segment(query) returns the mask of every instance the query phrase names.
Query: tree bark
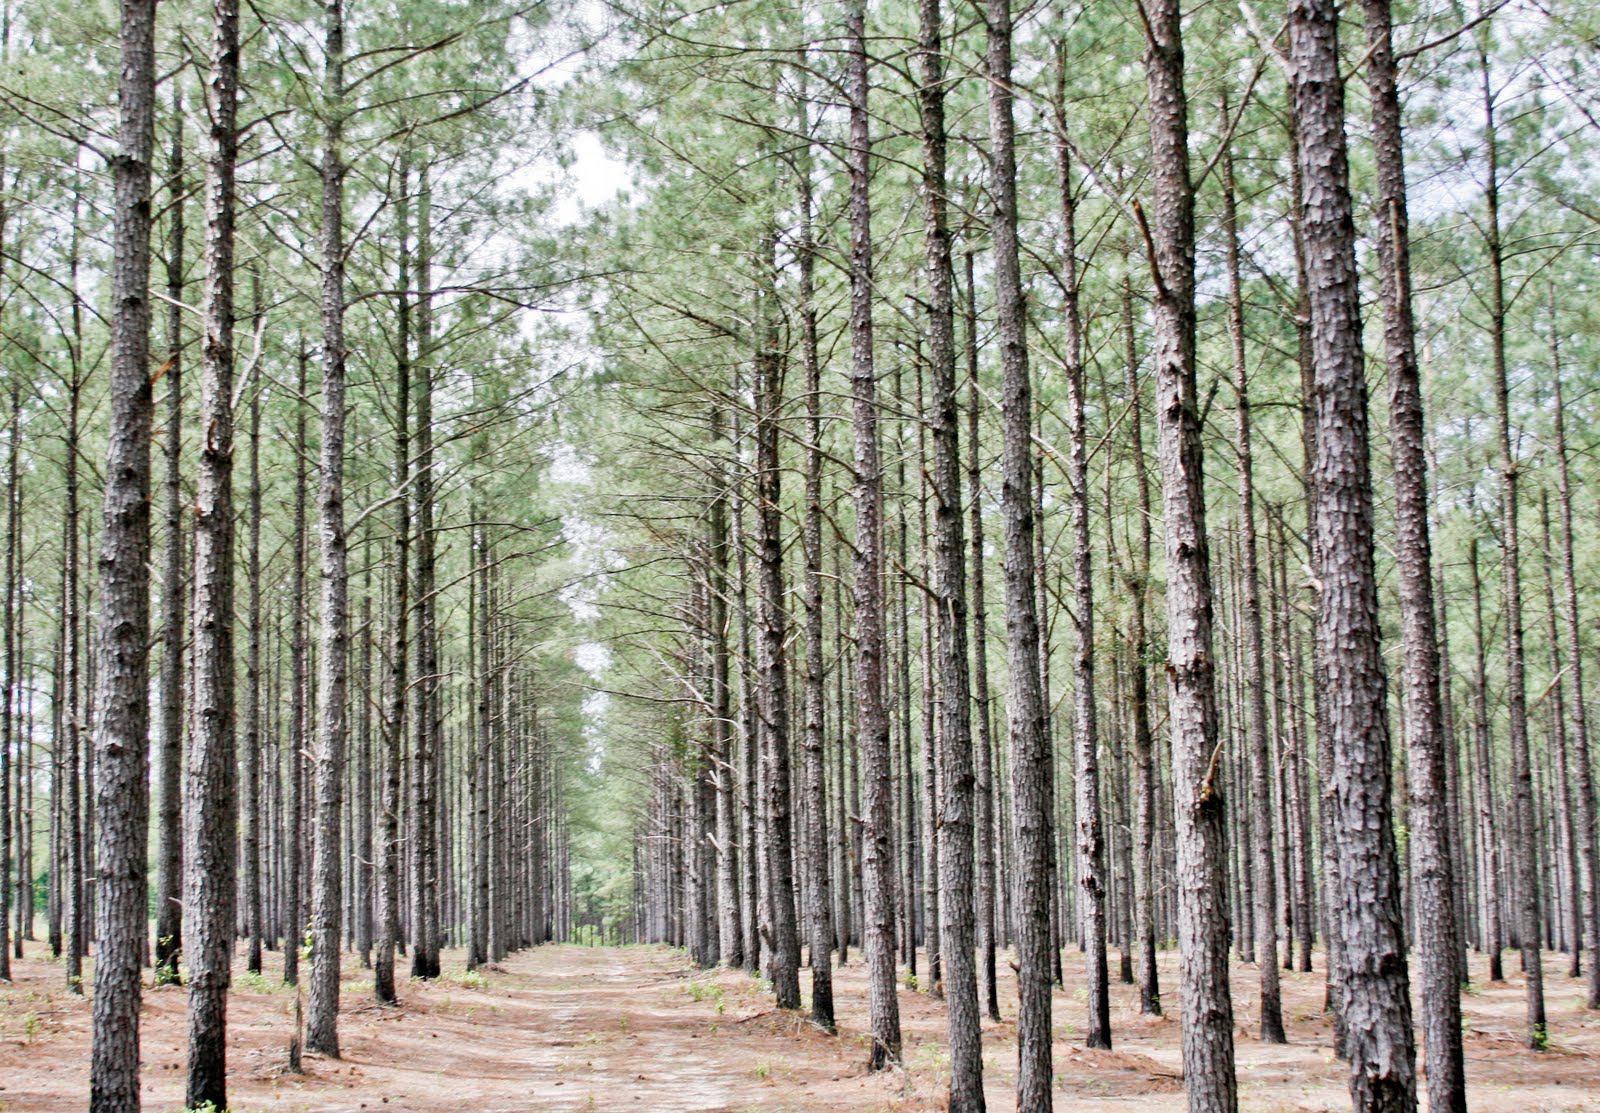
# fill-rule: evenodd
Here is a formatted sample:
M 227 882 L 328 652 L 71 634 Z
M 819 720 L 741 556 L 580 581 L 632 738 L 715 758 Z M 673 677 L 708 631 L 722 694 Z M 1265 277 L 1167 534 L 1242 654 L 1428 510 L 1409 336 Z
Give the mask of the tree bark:
M 175 88 L 173 99 L 173 135 L 169 165 L 171 209 L 166 263 L 167 309 L 167 389 L 164 509 L 166 541 L 163 557 L 162 598 L 162 662 L 158 681 L 161 707 L 158 765 L 156 927 L 153 965 L 156 985 L 177 984 L 182 943 L 183 897 L 183 677 L 185 601 L 183 569 L 182 419 L 183 371 L 182 303 L 185 240 L 184 199 L 188 187 L 184 175 L 182 94 Z
M 118 140 L 111 166 L 114 184 L 111 338 L 111 409 L 106 463 L 100 578 L 99 712 L 94 746 L 97 785 L 99 950 L 96 969 L 89 1108 L 95 1113 L 139 1111 L 141 967 L 147 946 L 149 556 L 152 388 L 149 364 L 151 179 L 155 97 L 155 0 L 121 0 Z
M 1486 134 L 1487 180 L 1485 190 L 1487 248 L 1490 266 L 1489 299 L 1493 385 L 1496 400 L 1501 476 L 1501 529 L 1506 683 L 1513 817 L 1519 837 L 1507 841 L 1514 878 L 1515 913 L 1525 979 L 1528 1047 L 1540 1051 L 1548 1047 L 1540 944 L 1541 930 L 1532 779 L 1527 724 L 1527 705 L 1522 617 L 1518 507 L 1520 465 L 1512 444 L 1506 352 L 1506 309 L 1503 268 L 1504 256 L 1499 217 L 1500 177 L 1494 95 L 1487 58 L 1481 58 Z
M 829 861 L 825 741 L 826 683 L 823 640 L 822 466 L 821 361 L 818 344 L 814 281 L 815 248 L 812 231 L 813 190 L 809 141 L 809 108 L 802 98 L 800 128 L 806 146 L 799 161 L 801 235 L 798 255 L 802 353 L 806 383 L 806 413 L 805 514 L 802 533 L 805 566 L 802 596 L 805 613 L 804 704 L 805 853 L 811 864 L 811 883 L 807 888 L 812 988 L 812 1020 L 825 1030 L 832 1031 L 835 1025 L 831 962 L 835 931 Z
M 1147 623 L 1152 545 L 1152 512 L 1143 437 L 1143 389 L 1138 376 L 1139 363 L 1134 328 L 1132 282 L 1125 274 L 1122 289 L 1122 315 L 1124 334 L 1125 389 L 1128 396 L 1130 451 L 1136 488 L 1138 536 L 1128 588 L 1132 605 L 1130 637 L 1132 660 L 1129 696 L 1135 777 L 1135 806 L 1133 858 L 1134 930 L 1139 959 L 1137 978 L 1140 989 L 1140 1013 L 1162 1016 L 1156 946 L 1154 870 L 1157 767 L 1150 719 L 1147 660 L 1150 652 Z
M 1213 648 L 1213 598 L 1206 527 L 1200 418 L 1196 381 L 1196 355 L 1194 189 L 1190 175 L 1181 19 L 1178 0 L 1156 0 L 1149 8 L 1146 68 L 1151 120 L 1151 164 L 1156 203 L 1156 223 L 1147 231 L 1154 288 L 1156 411 L 1166 544 L 1168 633 L 1167 672 L 1178 879 L 1177 910 L 1184 1020 L 1184 1067 L 1190 1110 L 1229 1113 L 1238 1107 L 1232 1040 L 1233 1014 L 1228 977 L 1228 916 L 1225 872 L 1224 803 L 1218 777 L 1222 743 L 1218 738 Z
M 927 296 L 927 354 L 932 390 L 933 591 L 923 605 L 933 605 L 939 700 L 936 845 L 939 867 L 940 958 L 943 968 L 950 1048 L 950 1091 L 947 1109 L 954 1113 L 981 1113 L 985 1109 L 980 1016 L 975 962 L 974 855 L 974 780 L 967 623 L 965 549 L 961 496 L 962 466 L 960 445 L 953 261 L 948 219 L 945 84 L 940 0 L 920 0 L 916 64 L 924 162 L 922 180 Z
M 1246 357 L 1244 307 L 1240 273 L 1240 248 L 1231 144 L 1221 154 L 1226 262 L 1229 292 L 1228 320 L 1236 401 L 1237 430 L 1236 453 L 1240 509 L 1240 577 L 1242 581 L 1244 681 L 1247 729 L 1242 732 L 1249 769 L 1250 809 L 1256 817 L 1251 829 L 1255 837 L 1248 854 L 1253 871 L 1254 921 L 1252 936 L 1260 979 L 1260 1039 L 1267 1043 L 1285 1043 L 1279 980 L 1277 941 L 1277 873 L 1272 824 L 1272 758 L 1266 704 L 1267 688 L 1256 523 L 1248 365 Z M 1228 127 L 1228 102 L 1225 92 L 1222 101 L 1223 127 Z
M 1395 494 L 1396 553 L 1399 570 L 1404 654 L 1403 683 L 1414 901 L 1423 977 L 1422 1001 L 1429 1108 L 1443 1113 L 1465 1113 L 1466 1103 L 1458 970 L 1460 961 L 1446 759 L 1439 685 L 1440 661 L 1432 589 L 1432 554 L 1429 533 L 1425 425 L 1411 301 L 1409 233 L 1402 125 L 1390 0 L 1363 0 L 1368 51 L 1367 75 L 1378 176 L 1378 241 L 1387 366 L 1390 384 L 1390 434 Z
M 207 104 L 210 131 L 206 167 L 206 216 L 201 401 L 201 429 L 194 539 L 194 644 L 193 710 L 185 806 L 185 938 L 187 942 L 189 1047 L 186 1106 L 226 1108 L 226 1014 L 235 928 L 235 883 L 237 824 L 236 781 L 233 516 L 234 259 L 236 123 L 239 70 L 238 0 L 216 0 Z
M 1051 988 L 1055 953 L 1052 917 L 1053 853 L 1051 761 L 1041 667 L 1041 636 L 1037 606 L 1032 451 L 1033 404 L 1025 332 L 1026 312 L 1020 274 L 1012 74 L 1012 0 L 989 0 L 986 13 L 989 91 L 991 227 L 1002 374 L 1002 507 L 1009 688 L 1007 702 L 1015 847 L 1015 914 L 1019 973 L 1017 1106 L 1032 1113 L 1048 1113 L 1052 1106 Z
M 849 0 L 845 22 L 849 132 L 846 161 L 849 178 L 851 376 L 852 380 L 856 527 L 854 592 L 856 649 L 856 723 L 861 741 L 862 798 L 863 943 L 868 966 L 870 1026 L 869 1070 L 879 1070 L 901 1059 L 901 1034 L 895 978 L 894 860 L 891 831 L 893 820 L 889 718 L 884 691 L 886 643 L 883 573 L 883 497 L 874 360 L 871 216 L 870 197 L 871 152 L 868 109 L 869 79 L 865 37 L 865 0 Z
M 1078 885 L 1082 895 L 1077 925 L 1086 960 L 1087 1004 L 1086 1047 L 1108 1049 L 1112 1046 L 1107 945 L 1107 873 L 1100 784 L 1098 723 L 1095 686 L 1093 552 L 1091 538 L 1088 431 L 1085 410 L 1085 378 L 1077 253 L 1076 210 L 1066 109 L 1067 64 L 1064 44 L 1058 42 L 1054 104 L 1059 205 L 1062 219 L 1061 273 L 1069 439 L 1068 460 L 1071 529 L 1073 541 L 1073 606 L 1068 615 L 1073 628 L 1075 795 Z
M 1310 302 L 1316 446 L 1313 462 L 1317 498 L 1315 528 L 1320 556 L 1317 625 L 1322 639 L 1333 778 L 1328 788 L 1341 865 L 1334 912 L 1344 949 L 1342 1002 L 1352 1098 L 1358 1109 L 1407 1112 L 1416 1108 L 1414 1050 L 1397 861 L 1390 808 L 1391 760 L 1378 607 L 1366 388 L 1362 355 L 1354 229 L 1344 128 L 1344 92 L 1337 47 L 1337 6 L 1330 0 L 1293 0 L 1288 24 L 1301 182 L 1300 207 Z
M 342 159 L 345 30 L 343 0 L 327 0 L 325 25 L 324 126 L 321 173 L 321 303 L 323 338 L 322 431 L 319 465 L 319 523 L 321 586 L 315 766 L 316 805 L 311 928 L 313 969 L 306 1021 L 305 1049 L 330 1058 L 339 1059 L 338 1021 L 342 899 L 340 836 L 346 720 L 346 681 L 348 638 L 348 577 L 343 495 L 346 400 L 346 358 L 344 332 L 344 271 L 343 196 L 345 170 Z
M 987 616 L 981 474 L 979 453 L 981 404 L 978 383 L 978 353 L 976 296 L 973 255 L 966 254 L 966 302 L 965 321 L 968 391 L 967 424 L 967 480 L 972 528 L 971 553 L 972 692 L 975 706 L 976 744 L 975 781 L 976 810 L 977 940 L 985 1011 L 991 1020 L 1000 1020 L 996 956 L 995 791 L 987 657 Z

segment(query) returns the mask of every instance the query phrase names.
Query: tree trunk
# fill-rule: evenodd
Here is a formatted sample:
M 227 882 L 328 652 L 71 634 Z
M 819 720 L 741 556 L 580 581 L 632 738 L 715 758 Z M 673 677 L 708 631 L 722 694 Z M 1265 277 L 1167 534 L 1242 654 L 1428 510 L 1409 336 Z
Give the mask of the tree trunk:
M 347 609 L 348 575 L 343 496 L 346 389 L 344 314 L 343 158 L 344 28 L 343 0 L 327 0 L 325 29 L 324 126 L 321 172 L 321 302 L 323 339 L 322 430 L 319 466 L 319 519 L 321 600 L 317 696 L 316 809 L 311 928 L 313 969 L 306 1021 L 305 1049 L 334 1059 L 339 1057 L 338 1023 L 341 928 L 340 828 L 346 727 Z
M 183 120 L 181 94 L 175 86 L 173 101 L 173 131 L 168 192 L 172 201 L 166 262 L 167 308 L 167 405 L 164 506 L 165 544 L 162 585 L 162 660 L 159 678 L 161 710 L 158 756 L 157 867 L 154 984 L 177 984 L 182 946 L 183 890 L 183 675 L 185 602 L 183 569 L 182 418 L 182 305 L 185 237 L 184 198 L 187 191 L 183 159 Z
M 812 988 L 812 1020 L 825 1030 L 832 1031 L 835 1025 L 830 952 L 835 938 L 829 867 L 825 741 L 826 684 L 823 639 L 822 528 L 822 477 L 821 358 L 818 348 L 817 315 L 814 297 L 814 246 L 811 227 L 813 203 L 809 137 L 799 164 L 801 239 L 799 250 L 799 268 L 802 356 L 806 380 L 806 413 L 805 514 L 802 539 L 805 565 L 802 593 L 805 615 L 804 704 L 805 856 L 812 866 L 811 883 L 807 888 Z M 809 109 L 802 99 L 800 126 L 801 135 L 810 137 Z
M 1055 952 L 1052 916 L 1053 856 L 1051 761 L 1041 667 L 1041 636 L 1037 609 L 1032 451 L 1033 404 L 1025 331 L 1026 312 L 1020 274 L 1012 74 L 1012 0 L 989 0 L 986 16 L 989 89 L 991 226 L 1002 373 L 1002 506 L 1009 689 L 1007 703 L 1015 842 L 1015 914 L 1019 973 L 1017 1106 L 1032 1113 L 1047 1113 L 1052 1106 L 1051 990 Z
M 863 943 L 868 966 L 870 1025 L 869 1071 L 901 1061 L 901 1034 L 895 977 L 894 861 L 891 831 L 893 819 L 889 717 L 885 701 L 886 636 L 883 579 L 883 496 L 873 346 L 872 267 L 868 58 L 865 43 L 865 0 L 851 0 L 846 10 L 847 90 L 849 133 L 846 161 L 849 177 L 851 375 L 852 379 L 856 526 L 854 595 L 856 648 L 856 727 L 861 740 L 862 800 Z
M 443 744 L 439 708 L 439 652 L 436 616 L 436 564 L 434 526 L 434 481 L 432 355 L 432 237 L 430 167 L 425 162 L 418 174 L 415 331 L 417 356 L 410 372 L 416 401 L 414 487 L 416 568 L 410 603 L 413 610 L 415 669 L 412 679 L 413 787 L 416 796 L 412 832 L 415 869 L 412 898 L 414 913 L 412 974 L 419 978 L 439 977 L 440 921 L 439 814 L 442 803 L 439 782 Z M 395 754 L 403 753 L 404 730 L 397 732 Z
M 100 948 L 96 966 L 89 1108 L 95 1113 L 139 1111 L 141 967 L 147 952 L 149 550 L 152 387 L 149 360 L 150 203 L 155 101 L 155 0 L 123 0 L 121 5 L 118 149 L 112 160 L 114 187 L 111 335 L 111 410 L 106 464 L 100 578 L 99 711 L 95 741 L 99 851 L 98 895 Z
M 1155 310 L 1156 413 L 1166 541 L 1168 633 L 1167 673 L 1178 878 L 1178 931 L 1184 1011 L 1184 1069 L 1190 1109 L 1230 1112 L 1238 1107 L 1232 1040 L 1233 1014 L 1228 978 L 1228 918 L 1225 876 L 1224 804 L 1218 779 L 1221 742 L 1218 737 L 1213 650 L 1213 599 L 1206 529 L 1200 418 L 1196 387 L 1194 261 L 1194 190 L 1190 175 L 1181 19 L 1177 0 L 1158 0 L 1150 6 L 1146 64 L 1151 120 L 1151 160 L 1157 219 L 1149 234 Z
M 207 105 L 210 130 L 206 168 L 206 217 L 201 400 L 201 429 L 194 539 L 194 631 L 193 724 L 186 782 L 184 855 L 186 866 L 184 937 L 187 942 L 189 1047 L 186 1106 L 226 1108 L 226 1014 L 235 928 L 235 883 L 237 834 L 235 705 L 233 513 L 234 260 L 236 120 L 239 73 L 238 0 L 216 0 Z
M 1252 936 L 1260 978 L 1260 1039 L 1267 1043 L 1285 1043 L 1279 981 L 1276 922 L 1278 913 L 1272 815 L 1272 758 L 1266 706 L 1267 685 L 1257 543 L 1249 391 L 1249 370 L 1246 356 L 1244 306 L 1240 275 L 1240 252 L 1232 151 L 1227 145 L 1221 155 L 1226 263 L 1229 289 L 1229 325 L 1237 414 L 1236 460 L 1239 485 L 1240 546 L 1243 614 L 1243 678 L 1247 701 L 1247 729 L 1242 732 L 1249 769 L 1249 811 L 1255 815 L 1253 846 L 1247 848 L 1253 871 L 1254 925 Z M 1223 128 L 1228 127 L 1228 102 L 1225 92 L 1222 99 Z
M 1368 51 L 1367 73 L 1378 174 L 1379 249 L 1387 363 L 1391 390 L 1390 431 L 1404 650 L 1404 710 L 1416 930 L 1423 970 L 1422 1000 L 1429 1107 L 1439 1113 L 1464 1113 L 1466 1105 L 1459 983 L 1459 943 L 1439 677 L 1440 663 L 1432 590 L 1432 554 L 1429 533 L 1425 426 L 1411 302 L 1409 232 L 1402 125 L 1389 0 L 1363 0 Z
M 1573 733 L 1571 757 L 1576 774 L 1573 785 L 1577 806 L 1575 831 L 1582 868 L 1582 893 L 1583 919 L 1588 953 L 1586 1008 L 1600 1010 L 1600 852 L 1597 848 L 1596 805 L 1585 698 L 1575 563 L 1568 456 L 1558 343 L 1553 322 L 1552 347 L 1556 436 L 1558 504 L 1562 530 L 1563 616 L 1568 649 Z
M 1352 1099 L 1360 1109 L 1408 1111 L 1416 1109 L 1414 1050 L 1396 853 L 1390 809 L 1390 753 L 1375 566 L 1366 387 L 1362 357 L 1355 242 L 1344 129 L 1344 94 L 1337 49 L 1337 9 L 1332 0 L 1294 0 L 1288 22 L 1301 180 L 1300 209 L 1310 298 L 1316 443 L 1313 465 L 1317 495 L 1315 526 L 1320 558 L 1317 621 L 1323 647 L 1333 775 L 1329 792 L 1341 866 L 1334 913 L 1344 950 L 1343 1007 Z
M 1543 988 L 1539 895 L 1532 782 L 1529 750 L 1521 594 L 1519 526 L 1518 518 L 1519 464 L 1512 442 L 1506 352 L 1506 315 L 1499 207 L 1500 185 L 1494 97 L 1487 58 L 1481 59 L 1486 132 L 1487 183 L 1485 187 L 1487 248 L 1490 265 L 1489 301 L 1493 382 L 1497 411 L 1501 474 L 1501 530 L 1505 631 L 1506 693 L 1512 786 L 1512 812 L 1518 836 L 1508 841 L 1514 880 L 1515 914 L 1524 971 L 1527 1014 L 1527 1046 L 1542 1051 L 1548 1044 Z
M 801 1003 L 798 979 L 800 948 L 796 919 L 790 772 L 789 690 L 787 681 L 780 462 L 778 421 L 783 399 L 784 357 L 778 346 L 776 293 L 773 283 L 775 237 L 768 236 L 756 265 L 763 271 L 759 309 L 760 333 L 755 364 L 757 513 L 756 517 L 759 704 L 760 750 L 764 764 L 767 846 L 773 927 L 772 956 L 766 967 L 780 1008 L 797 1009 Z
M 1054 104 L 1058 186 L 1062 219 L 1061 272 L 1069 438 L 1068 473 L 1073 544 L 1073 606 L 1069 615 L 1073 630 L 1075 797 L 1078 884 L 1082 901 L 1077 922 L 1086 959 L 1087 1004 L 1086 1047 L 1108 1049 L 1112 1046 L 1107 945 L 1107 873 L 1100 786 L 1098 721 L 1095 690 L 1094 629 L 1094 593 L 1088 464 L 1089 449 L 1085 401 L 1085 380 L 1077 259 L 1076 210 L 1066 109 L 1067 64 L 1064 44 L 1058 42 Z
M 1122 313 L 1125 349 L 1125 388 L 1128 396 L 1130 445 L 1137 502 L 1138 539 L 1128 588 L 1132 604 L 1130 637 L 1132 661 L 1129 698 L 1135 775 L 1135 807 L 1133 860 L 1134 912 L 1141 1014 L 1162 1016 L 1156 946 L 1154 869 L 1157 765 L 1150 719 L 1147 659 L 1150 651 L 1147 626 L 1152 540 L 1152 512 L 1143 441 L 1143 389 L 1138 376 L 1138 357 L 1134 330 L 1132 282 L 1125 274 L 1122 289 Z
M 924 214 L 928 360 L 931 380 L 932 486 L 934 499 L 932 593 L 923 604 L 933 606 L 939 699 L 936 844 L 939 868 L 940 957 L 943 967 L 950 1047 L 950 1094 L 947 1108 L 953 1113 L 980 1113 L 984 1108 L 981 1026 L 975 962 L 974 857 L 974 785 L 963 524 L 953 261 L 947 202 L 945 88 L 940 1 L 920 0 L 917 54 L 917 82 L 924 157 L 922 196 Z M 924 786 L 931 798 L 936 785 Z
M 985 562 L 980 459 L 980 408 L 976 297 L 973 255 L 966 254 L 966 297 L 965 330 L 969 392 L 967 414 L 968 432 L 967 479 L 972 527 L 971 558 L 972 687 L 976 716 L 976 754 L 975 787 L 976 798 L 977 944 L 983 980 L 984 1008 L 991 1020 L 1000 1020 L 996 956 L 995 789 L 987 657 L 987 612 L 984 568 Z

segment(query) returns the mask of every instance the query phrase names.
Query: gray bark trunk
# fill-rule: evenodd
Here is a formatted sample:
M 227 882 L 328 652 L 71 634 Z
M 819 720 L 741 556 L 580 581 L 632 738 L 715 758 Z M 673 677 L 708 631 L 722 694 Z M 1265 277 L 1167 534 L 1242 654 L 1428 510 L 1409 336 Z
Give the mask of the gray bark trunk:
M 100 564 L 99 712 L 94 747 L 97 786 L 99 948 L 94 996 L 89 1108 L 95 1113 L 135 1113 L 139 1110 L 141 969 L 147 946 L 149 552 L 152 390 L 149 357 L 150 198 L 155 88 L 155 0 L 124 0 L 121 5 L 118 149 L 111 159 L 114 188 L 111 335 L 111 391 Z
M 1014 881 L 1016 937 L 1019 972 L 1017 1106 L 1029 1113 L 1046 1113 L 1052 1106 L 1051 992 L 1055 950 L 1052 918 L 1053 844 L 1051 761 L 1041 667 L 1041 636 L 1037 606 L 1032 451 L 1033 406 L 1025 332 L 1026 312 L 1020 274 L 1012 78 L 1012 17 L 1010 0 L 989 0 L 987 11 L 987 58 L 989 83 L 991 228 L 1002 373 L 1002 507 L 1009 688 L 1007 702 L 1015 846 Z
M 942 963 L 950 1045 L 950 1091 L 947 1109 L 954 1113 L 981 1113 L 984 1109 L 981 1027 L 975 959 L 974 858 L 974 785 L 965 567 L 953 263 L 947 201 L 945 87 L 940 1 L 920 0 L 917 75 L 924 158 L 922 187 L 927 293 L 928 360 L 932 391 L 933 592 L 924 605 L 933 605 L 939 701 L 936 821 L 934 834 L 939 870 L 940 959 Z
M 1213 648 L 1213 601 L 1206 522 L 1196 364 L 1194 188 L 1190 174 L 1181 18 L 1177 0 L 1158 0 L 1150 6 L 1146 66 L 1151 119 L 1151 161 L 1156 204 L 1156 222 L 1149 232 L 1155 296 L 1156 415 L 1166 543 L 1168 635 L 1167 669 L 1177 867 L 1177 924 L 1182 963 L 1184 1069 L 1190 1110 L 1229 1113 L 1238 1107 L 1232 1038 L 1233 1014 L 1228 977 L 1228 912 L 1225 882 L 1224 802 L 1218 778 L 1222 744 L 1218 737 Z
M 902 1044 L 895 975 L 894 860 L 891 831 L 893 820 L 889 715 L 885 702 L 885 661 L 887 645 L 883 577 L 883 480 L 879 441 L 873 337 L 870 183 L 869 80 L 865 36 L 865 0 L 851 0 L 846 12 L 847 96 L 849 103 L 849 139 L 846 156 L 849 179 L 851 376 L 852 380 L 856 525 L 854 598 L 856 635 L 856 723 L 861 743 L 863 915 L 862 936 L 868 966 L 870 1027 L 869 1070 L 878 1070 L 900 1061 Z
M 315 764 L 316 809 L 311 927 L 313 969 L 306 1021 L 305 1049 L 335 1059 L 339 1057 L 338 1023 L 342 900 L 340 845 L 344 754 L 346 738 L 347 606 L 348 580 L 343 491 L 346 397 L 344 310 L 343 162 L 344 23 L 343 0 L 330 0 L 326 5 L 323 144 L 321 168 L 321 303 L 323 338 L 322 433 L 319 466 L 319 523 L 321 587 Z
M 1317 497 L 1315 527 L 1320 560 L 1317 622 L 1325 663 L 1324 682 L 1333 778 L 1326 787 L 1341 866 L 1333 911 L 1344 952 L 1340 1007 L 1344 1017 L 1352 1099 L 1358 1109 L 1408 1111 L 1416 1109 L 1414 1050 L 1397 859 L 1391 816 L 1390 746 L 1375 567 L 1366 385 L 1363 363 L 1354 231 L 1344 128 L 1344 93 L 1338 58 L 1336 5 L 1329 0 L 1294 0 L 1288 24 L 1301 182 L 1299 202 L 1310 303 L 1316 449 L 1312 462 Z
M 194 537 L 194 661 L 192 730 L 187 766 L 184 857 L 186 864 L 184 937 L 187 942 L 189 1047 L 186 1106 L 226 1108 L 226 1013 L 233 952 L 237 823 L 235 709 L 233 516 L 234 260 L 236 121 L 239 74 L 238 0 L 216 0 L 207 104 L 210 133 L 206 156 L 204 278 L 200 443 Z

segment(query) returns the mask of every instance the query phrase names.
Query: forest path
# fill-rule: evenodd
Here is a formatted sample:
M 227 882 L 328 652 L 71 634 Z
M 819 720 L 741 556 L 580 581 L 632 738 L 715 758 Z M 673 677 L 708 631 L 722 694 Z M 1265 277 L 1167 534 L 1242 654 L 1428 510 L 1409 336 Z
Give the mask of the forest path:
M 479 976 L 465 973 L 460 951 L 445 952 L 445 975 L 431 984 L 403 983 L 399 1010 L 371 1005 L 370 973 L 347 961 L 341 1018 L 342 1060 L 307 1057 L 304 1076 L 284 1074 L 295 994 L 279 981 L 281 955 L 268 953 L 265 977 L 237 976 L 229 1007 L 230 1092 L 234 1113 L 390 1113 L 571 1113 L 582 1110 L 717 1113 L 917 1113 L 942 1109 L 945 1017 L 942 1002 L 904 988 L 899 997 L 906 1042 L 904 1071 L 866 1074 L 866 974 L 857 954 L 836 974 L 840 1033 L 824 1036 L 798 1014 L 776 1012 L 761 983 L 736 970 L 695 971 L 680 952 L 661 947 L 601 948 L 546 946 L 514 956 Z M 1547 989 L 1553 1049 L 1541 1055 L 1519 1046 L 1522 986 L 1513 956 L 1507 956 L 1508 982 L 1476 985 L 1465 998 L 1469 1092 L 1474 1113 L 1531 1113 L 1536 1110 L 1600 1111 L 1600 1016 L 1581 1009 L 1581 984 L 1565 978 L 1563 958 L 1547 954 Z M 1133 987 L 1112 981 L 1115 1051 L 1088 1051 L 1081 1046 L 1082 964 L 1067 953 L 1068 987 L 1055 995 L 1057 1113 L 1112 1109 L 1179 1113 L 1184 1109 L 1174 953 L 1161 955 L 1166 1018 L 1138 1016 Z M 79 1111 L 87 1104 L 89 1002 L 62 989 L 62 968 L 31 943 L 13 986 L 0 985 L 0 1113 Z M 1330 1056 L 1320 973 L 1284 975 L 1284 999 L 1290 1045 L 1273 1047 L 1255 1041 L 1255 968 L 1233 965 L 1241 1107 L 1246 1112 L 1347 1110 L 1345 1066 Z M 168 988 L 146 991 L 142 1039 L 146 1113 L 172 1113 L 182 1107 L 184 1063 L 184 992 Z M 1009 1021 L 984 1025 L 986 1086 L 991 1113 L 1011 1111 L 1015 1062 L 1014 1027 Z M 1012 978 L 1004 976 L 1002 1009 L 1013 1018 Z

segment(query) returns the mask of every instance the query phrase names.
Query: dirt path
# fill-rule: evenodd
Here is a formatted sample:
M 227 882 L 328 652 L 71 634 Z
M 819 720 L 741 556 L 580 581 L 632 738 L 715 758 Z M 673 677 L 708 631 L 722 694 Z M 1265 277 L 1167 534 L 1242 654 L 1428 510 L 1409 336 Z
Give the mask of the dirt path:
M 905 1071 L 865 1075 L 865 970 L 854 960 L 839 979 L 841 1033 L 825 1037 L 794 1015 L 776 1013 L 757 982 L 738 972 L 692 972 L 680 954 L 661 948 L 598 949 L 549 947 L 518 956 L 481 977 L 464 974 L 458 952 L 445 955 L 446 976 L 433 985 L 405 985 L 402 1010 L 372 1007 L 366 971 L 348 969 L 341 1029 L 344 1057 L 339 1062 L 308 1057 L 303 1077 L 283 1073 L 295 997 L 277 981 L 275 955 L 264 979 L 241 978 L 231 1001 L 230 1060 L 234 1113 L 276 1110 L 327 1113 L 390 1110 L 442 1113 L 604 1110 L 683 1111 L 915 1111 L 939 1109 L 945 1066 L 942 1005 L 907 989 L 900 998 L 907 1038 Z M 1582 1011 L 1580 986 L 1564 977 L 1564 961 L 1553 955 L 1547 974 L 1553 1050 L 1540 1056 L 1519 1047 L 1515 1036 L 1522 1007 L 1520 980 L 1482 989 L 1465 997 L 1472 1108 L 1493 1113 L 1600 1109 L 1600 1016 Z M 88 1005 L 61 989 L 61 966 L 41 959 L 35 946 L 13 986 L 0 986 L 0 1113 L 82 1110 L 87 1098 Z M 1078 1044 L 1083 996 L 1068 962 L 1069 987 L 1057 995 L 1057 1110 L 1183 1110 L 1177 1020 L 1138 1017 L 1131 987 L 1114 986 L 1116 1052 L 1088 1052 Z M 1343 1067 L 1329 1054 L 1319 975 L 1288 975 L 1284 987 L 1290 1045 L 1269 1048 L 1254 1042 L 1253 968 L 1236 967 L 1241 1097 L 1245 1110 L 1340 1110 L 1348 1108 Z M 184 993 L 165 989 L 147 992 L 144 1031 L 146 1110 L 169 1113 L 182 1106 Z M 986 1026 L 986 1069 L 991 1111 L 1012 1110 L 1013 1028 L 1004 1023 Z M 1176 1006 L 1176 964 L 1164 955 L 1169 1006 Z

